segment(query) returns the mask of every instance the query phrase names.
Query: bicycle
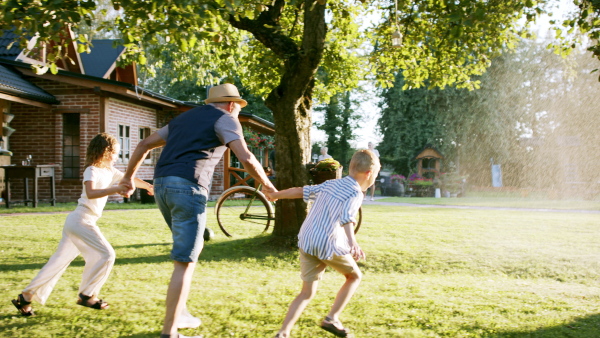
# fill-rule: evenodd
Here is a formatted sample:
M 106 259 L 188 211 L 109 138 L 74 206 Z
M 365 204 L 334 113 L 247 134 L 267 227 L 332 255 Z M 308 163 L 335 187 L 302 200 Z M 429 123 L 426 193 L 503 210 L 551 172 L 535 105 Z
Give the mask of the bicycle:
M 215 212 L 219 226 L 223 233 L 228 237 L 238 236 L 243 237 L 250 237 L 267 232 L 271 224 L 275 219 L 275 207 L 274 203 L 270 202 L 263 193 L 259 191 L 260 185 L 258 189 L 248 186 L 238 186 L 232 187 L 223 192 L 217 201 L 215 208 Z M 354 232 L 356 234 L 360 228 L 362 221 L 362 208 L 360 208 L 356 217 L 357 221 Z

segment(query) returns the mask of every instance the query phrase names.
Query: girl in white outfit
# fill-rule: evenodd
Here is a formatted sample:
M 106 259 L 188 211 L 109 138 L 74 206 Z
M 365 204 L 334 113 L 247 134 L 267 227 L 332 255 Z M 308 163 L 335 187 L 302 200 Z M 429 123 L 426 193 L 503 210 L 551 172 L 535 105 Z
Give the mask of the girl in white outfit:
M 120 147 L 115 137 L 104 132 L 95 136 L 91 141 L 87 149 L 85 164 L 86 168 L 83 175 L 83 191 L 77 207 L 66 219 L 61 240 L 56 251 L 38 274 L 22 292 L 13 303 L 23 316 L 34 316 L 30 303 L 34 300 L 42 304 L 46 302 L 53 288 L 70 263 L 80 254 L 84 257 L 85 263 L 77 304 L 99 310 L 108 308 L 108 304 L 97 297 L 101 288 L 106 281 L 115 262 L 115 252 L 96 224 L 101 215 L 109 195 L 126 193 L 129 188 L 123 185 L 114 185 L 123 178 L 123 173 L 113 167 L 118 155 Z M 135 182 L 136 187 L 147 189 L 149 194 L 153 196 L 153 186 L 137 178 Z

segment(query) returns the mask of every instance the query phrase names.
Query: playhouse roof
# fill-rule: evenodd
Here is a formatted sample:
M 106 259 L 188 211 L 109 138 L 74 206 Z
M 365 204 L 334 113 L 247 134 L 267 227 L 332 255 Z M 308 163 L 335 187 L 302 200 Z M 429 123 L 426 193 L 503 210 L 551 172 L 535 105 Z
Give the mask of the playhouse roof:
M 415 159 L 432 158 L 434 158 L 443 159 L 444 157 L 436 148 L 431 145 L 426 145 L 419 153 L 416 157 Z

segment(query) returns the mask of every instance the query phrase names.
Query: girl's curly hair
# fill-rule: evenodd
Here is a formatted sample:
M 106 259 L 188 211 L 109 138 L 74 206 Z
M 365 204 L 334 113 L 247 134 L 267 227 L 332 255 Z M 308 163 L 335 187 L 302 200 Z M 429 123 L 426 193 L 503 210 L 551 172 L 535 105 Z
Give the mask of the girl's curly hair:
M 91 166 L 102 167 L 104 166 L 103 161 L 104 158 L 112 155 L 116 149 L 116 146 L 118 143 L 117 139 L 113 136 L 109 134 L 105 133 L 100 133 L 93 138 L 88 146 L 86 154 L 85 167 Z

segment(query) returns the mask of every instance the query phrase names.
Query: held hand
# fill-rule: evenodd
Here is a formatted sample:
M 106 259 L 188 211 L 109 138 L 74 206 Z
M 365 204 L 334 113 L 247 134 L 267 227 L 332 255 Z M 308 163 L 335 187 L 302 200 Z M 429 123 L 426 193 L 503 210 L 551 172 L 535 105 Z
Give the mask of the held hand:
M 124 197 L 130 197 L 131 193 L 129 193 L 130 188 L 127 186 L 123 184 L 118 184 L 120 185 L 117 185 L 118 190 L 117 193 L 118 194 Z
M 146 188 L 148 195 L 153 196 L 154 196 L 154 189 L 153 185 L 149 185 L 149 186 L 150 187 Z
M 278 190 L 273 187 L 269 187 L 263 186 L 262 189 L 262 191 L 265 195 L 269 201 L 273 202 L 277 201 L 277 198 L 271 194 L 273 194 L 277 192 L 277 191 Z
M 271 192 L 264 192 L 264 193 L 268 200 L 272 202 L 275 202 L 279 199 L 274 196 L 275 193 Z
M 127 188 L 125 191 L 119 193 L 124 197 L 130 197 L 132 193 L 133 195 L 134 190 L 134 186 L 131 179 L 125 178 L 124 178 L 120 181 L 119 186 L 121 186 L 122 185 Z

